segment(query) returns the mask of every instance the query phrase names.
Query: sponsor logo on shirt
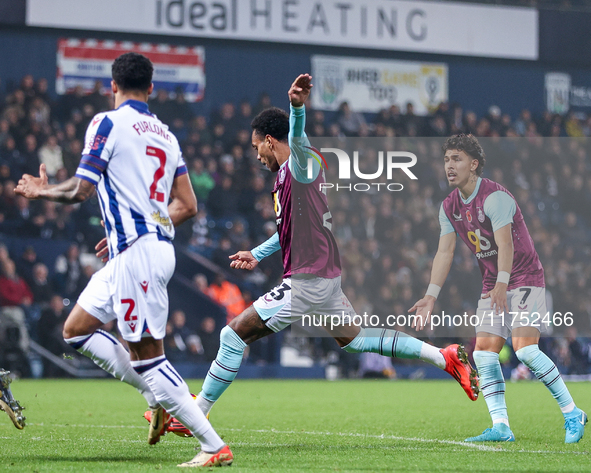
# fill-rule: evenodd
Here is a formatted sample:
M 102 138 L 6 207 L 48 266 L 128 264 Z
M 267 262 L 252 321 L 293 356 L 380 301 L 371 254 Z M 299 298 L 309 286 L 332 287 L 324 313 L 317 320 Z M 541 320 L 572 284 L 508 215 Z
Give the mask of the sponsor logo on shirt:
M 486 238 L 481 235 L 480 229 L 476 229 L 475 231 L 470 231 L 467 233 L 468 239 L 475 247 L 475 256 L 479 259 L 486 258 L 497 255 L 497 250 L 490 250 L 491 246 L 491 242 Z
M 151 214 L 151 218 L 157 223 L 165 227 L 169 230 L 173 229 L 172 228 L 172 224 L 169 217 L 165 217 L 161 216 L 160 211 L 156 211 Z

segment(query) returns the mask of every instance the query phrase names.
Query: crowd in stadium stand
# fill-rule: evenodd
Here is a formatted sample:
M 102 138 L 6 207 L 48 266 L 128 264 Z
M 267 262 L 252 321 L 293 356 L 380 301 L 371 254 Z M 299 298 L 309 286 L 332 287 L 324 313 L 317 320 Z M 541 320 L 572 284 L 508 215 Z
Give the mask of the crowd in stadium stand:
M 534 117 L 528 110 L 513 118 L 494 105 L 481 117 L 457 104 L 442 104 L 428 116 L 416 116 L 412 104 L 394 105 L 373 116 L 356 113 L 344 102 L 336 115 L 308 108 L 306 129 L 310 137 L 438 137 L 437 145 L 417 143 L 418 167 L 425 178 L 419 182 L 406 180 L 404 192 L 370 193 L 360 196 L 343 193 L 330 195 L 333 229 L 339 244 L 343 269 L 343 287 L 357 312 L 404 314 L 425 292 L 439 235 L 438 215 L 440 202 L 449 193 L 440 152 L 441 138 L 460 132 L 469 132 L 486 139 L 482 141 L 488 157 L 484 175 L 504 185 L 515 196 L 523 212 L 543 264 L 552 311 L 573 312 L 582 322 L 577 327 L 588 331 L 591 318 L 591 234 L 591 171 L 587 143 L 553 138 L 591 137 L 591 117 L 573 111 L 564 117 L 546 112 Z M 110 109 L 111 100 L 100 93 L 100 83 L 89 96 L 78 89 L 56 99 L 48 93 L 48 80 L 24 76 L 18 88 L 0 94 L 0 241 L 26 237 L 71 243 L 52 269 L 43 264 L 30 246 L 18 255 L 0 244 L 0 361 L 11 357 L 25 375 L 30 373 L 26 358 L 30 338 L 57 354 L 68 351 L 61 339 L 60 328 L 68 311 L 64 304 L 75 300 L 98 265 L 87 255 L 104 234 L 96 197 L 77 205 L 63 205 L 42 201 L 28 201 L 12 192 L 22 173 L 38 174 L 39 164 L 44 162 L 51 183 L 61 182 L 74 175 L 81 154 L 86 126 L 97 112 Z M 257 297 L 279 282 L 282 272 L 279 255 L 263 260 L 254 274 L 229 270 L 227 256 L 239 250 L 249 250 L 275 233 L 275 215 L 270 192 L 275 176 L 259 165 L 252 150 L 250 121 L 258 112 L 272 104 L 264 93 L 257 102 L 224 103 L 208 117 L 199 113 L 199 105 L 188 104 L 181 93 L 171 94 L 159 89 L 150 101 L 150 108 L 179 138 L 199 206 L 198 215 L 177 232 L 177 243 L 211 260 L 221 269 L 214 281 L 196 274 L 193 286 L 227 309 L 227 322 Z M 481 286 L 477 262 L 466 246 L 458 243 L 454 265 L 438 302 L 438 308 L 454 314 L 474 313 Z M 187 315 L 178 311 L 170 319 L 166 346 L 173 359 L 210 361 L 217 348 L 215 321 L 202 313 L 197 334 L 184 326 Z M 543 341 L 564 374 L 590 373 L 591 342 L 572 327 L 560 336 Z M 336 347 L 331 340 L 314 341 L 313 353 L 327 359 Z M 473 339 L 473 330 L 432 340 L 437 345 L 461 336 Z M 518 365 L 510 350 L 501 356 L 510 367 Z M 358 361 L 344 360 L 345 371 L 354 369 Z

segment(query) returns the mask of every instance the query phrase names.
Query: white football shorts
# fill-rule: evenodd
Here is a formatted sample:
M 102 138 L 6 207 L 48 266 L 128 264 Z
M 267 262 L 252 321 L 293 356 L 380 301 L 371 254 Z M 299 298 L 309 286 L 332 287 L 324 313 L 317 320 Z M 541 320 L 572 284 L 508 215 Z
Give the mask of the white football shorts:
M 170 242 L 159 240 L 156 234 L 150 233 L 140 237 L 131 246 L 111 260 L 100 270 L 94 274 L 77 301 L 83 309 L 104 323 L 117 319 L 118 328 L 124 340 L 137 343 L 143 337 L 150 336 L 156 339 L 163 339 L 166 333 L 166 326 L 168 315 L 168 299 L 167 286 L 175 268 L 175 255 L 173 246 Z
M 284 279 L 281 284 L 259 298 L 254 302 L 253 306 L 260 317 L 271 330 L 278 332 L 300 319 L 305 315 L 322 315 L 331 314 L 340 315 L 344 320 L 355 315 L 353 308 L 341 288 L 341 277 L 330 279 L 322 278 L 310 275 L 294 275 L 293 277 Z
M 536 328 L 541 333 L 546 332 L 552 315 L 547 314 L 545 288 L 543 287 L 524 286 L 508 291 L 507 292 L 507 305 L 509 309 L 509 313 L 495 313 L 491 307 L 491 298 L 484 299 L 481 297 L 478 303 L 477 314 L 479 318 L 479 324 L 476 328 L 477 333 L 482 332 L 489 333 L 507 339 L 515 328 L 528 327 Z

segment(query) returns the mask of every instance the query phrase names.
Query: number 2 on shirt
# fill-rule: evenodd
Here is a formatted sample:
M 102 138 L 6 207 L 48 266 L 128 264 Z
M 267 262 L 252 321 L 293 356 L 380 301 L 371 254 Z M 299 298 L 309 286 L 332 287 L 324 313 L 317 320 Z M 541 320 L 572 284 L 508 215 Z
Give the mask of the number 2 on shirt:
M 166 158 L 166 154 L 164 150 L 150 146 L 147 146 L 146 151 L 147 156 L 153 156 L 159 158 L 160 165 L 158 169 L 156 170 L 152 184 L 150 186 L 150 199 L 154 199 L 160 202 L 164 202 L 164 193 L 156 191 L 159 180 L 164 176 L 165 172 Z

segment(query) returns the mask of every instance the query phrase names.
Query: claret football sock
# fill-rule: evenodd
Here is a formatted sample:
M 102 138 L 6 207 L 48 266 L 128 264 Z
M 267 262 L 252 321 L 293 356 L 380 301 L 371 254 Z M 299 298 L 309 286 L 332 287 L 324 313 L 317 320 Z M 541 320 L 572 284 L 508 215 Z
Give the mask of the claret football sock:
M 216 358 L 212 363 L 203 384 L 202 390 L 197 399 L 197 403 L 206 415 L 213 405 L 232 382 L 236 376 L 242 361 L 243 354 L 247 345 L 236 333 L 231 327 L 227 326 L 220 332 L 220 347 Z
M 401 358 L 418 359 L 428 362 L 442 369 L 445 368 L 445 360 L 439 349 L 435 347 L 403 333 L 395 330 L 377 329 L 361 329 L 360 333 L 346 346 L 342 348 L 349 353 L 374 352 L 384 356 Z
M 477 367 L 480 380 L 480 389 L 484 396 L 493 424 L 499 423 L 503 423 L 509 426 L 507 410 L 505 400 L 505 382 L 499 360 L 499 354 L 487 351 L 473 351 L 473 357 Z
M 110 374 L 120 380 L 136 388 L 144 397 L 151 408 L 157 406 L 157 402 L 151 390 L 142 377 L 137 374 L 130 363 L 130 358 L 129 354 L 117 339 L 103 330 L 98 330 L 92 334 L 64 339 L 67 343 L 79 352 L 93 360 L 97 365 Z
M 527 346 L 516 351 L 516 355 L 521 362 L 523 362 L 548 389 L 558 403 L 561 410 L 565 418 L 576 408 L 575 403 L 557 368 L 550 358 L 540 350 L 537 344 Z
M 215 431 L 200 409 L 195 403 L 187 385 L 181 377 L 167 360 L 165 355 L 162 356 L 147 360 L 133 361 L 131 363 L 136 372 L 145 380 L 152 390 L 158 403 L 171 415 L 180 421 L 200 441 L 202 450 L 208 452 L 218 452 L 225 444 Z

